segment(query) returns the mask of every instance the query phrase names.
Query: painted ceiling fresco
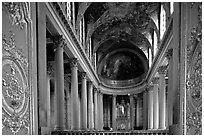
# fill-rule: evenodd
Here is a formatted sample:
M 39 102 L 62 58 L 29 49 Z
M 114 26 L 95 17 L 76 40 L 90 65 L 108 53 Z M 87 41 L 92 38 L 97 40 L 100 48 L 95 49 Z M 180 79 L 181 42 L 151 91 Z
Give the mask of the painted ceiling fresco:
M 102 78 L 112 80 L 126 80 L 133 79 L 139 77 L 146 72 L 143 64 L 148 64 L 146 58 L 145 56 L 143 61 L 139 59 L 137 55 L 131 52 L 127 52 L 121 51 L 122 48 L 127 49 L 131 49 L 135 52 L 141 55 L 147 54 L 148 48 L 152 46 L 147 36 L 151 36 L 155 27 L 154 21 L 152 20 L 152 16 L 157 16 L 159 12 L 159 7 L 160 3 L 154 2 L 100 2 L 96 3 L 92 2 L 89 6 L 85 12 L 85 18 L 87 25 L 85 28 L 87 29 L 86 39 L 87 45 L 89 41 L 92 38 L 94 52 L 96 52 L 98 56 L 97 59 L 98 73 Z M 109 54 L 114 52 L 115 54 L 109 56 Z M 105 59 L 108 55 L 109 57 Z
M 107 78 L 113 80 L 125 80 L 134 78 L 139 76 L 143 74 L 144 72 L 144 67 L 141 60 L 133 53 L 126 51 L 120 51 L 115 54 L 111 55 L 105 63 L 104 65 L 101 73 L 102 77 Z

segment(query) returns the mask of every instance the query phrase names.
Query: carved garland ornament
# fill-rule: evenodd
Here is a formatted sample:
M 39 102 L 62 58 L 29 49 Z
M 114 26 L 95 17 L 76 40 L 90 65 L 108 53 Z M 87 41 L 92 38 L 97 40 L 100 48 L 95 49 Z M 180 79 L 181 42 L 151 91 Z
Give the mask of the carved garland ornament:
M 26 133 L 29 133 L 30 125 L 29 127 L 30 122 L 29 115 L 29 106 L 30 96 L 27 77 L 28 73 L 28 63 L 26 57 L 23 55 L 22 50 L 17 49 L 15 43 L 15 35 L 11 30 L 10 32 L 10 36 L 3 35 L 2 41 L 3 51 L 2 49 L 3 54 L 2 63 L 2 73 L 3 71 L 2 78 L 2 112 L 3 110 L 2 117 L 2 124 L 3 128 L 9 128 L 13 134 L 17 134 L 18 133 L 20 129 L 25 130 L 26 130 Z
M 190 43 L 187 47 L 187 59 L 188 69 L 186 85 L 187 85 L 186 89 L 187 89 L 187 108 L 186 112 L 187 112 L 186 120 L 187 130 L 187 134 L 202 134 L 202 85 L 202 36 L 202 5 L 200 2 L 198 5 L 198 22 L 197 26 L 192 29 L 191 34 Z
M 25 23 L 26 23 L 24 19 L 25 17 L 24 18 L 23 7 L 23 3 L 21 2 L 3 2 L 2 4 L 3 8 L 7 10 L 9 14 L 9 17 L 12 22 L 12 25 L 19 25 L 21 30 L 22 28 L 23 30 Z

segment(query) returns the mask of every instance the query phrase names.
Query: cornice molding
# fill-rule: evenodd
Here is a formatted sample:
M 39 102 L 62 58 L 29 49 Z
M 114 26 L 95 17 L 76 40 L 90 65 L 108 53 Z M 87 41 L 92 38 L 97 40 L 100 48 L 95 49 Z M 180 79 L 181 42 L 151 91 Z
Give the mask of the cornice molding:
M 159 48 L 155 57 L 153 61 L 152 66 L 149 70 L 147 74 L 146 79 L 148 83 L 151 83 L 152 78 L 155 74 L 156 73 L 159 66 L 159 64 L 164 56 L 165 56 L 165 52 L 166 52 L 169 46 L 169 44 L 172 39 L 172 34 L 173 30 L 172 32 L 173 26 L 173 19 L 171 18 L 169 25 L 165 33 L 164 34 L 163 38 L 159 44 L 160 44 L 159 47 Z

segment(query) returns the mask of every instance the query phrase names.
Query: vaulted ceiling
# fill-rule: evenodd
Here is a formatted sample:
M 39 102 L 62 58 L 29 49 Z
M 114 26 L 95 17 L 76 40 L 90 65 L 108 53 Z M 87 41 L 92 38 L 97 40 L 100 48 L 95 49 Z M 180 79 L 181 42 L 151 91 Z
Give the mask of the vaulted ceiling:
M 155 25 L 151 17 L 155 13 L 159 13 L 159 3 L 151 2 L 153 3 L 142 2 L 136 3 L 138 2 L 98 2 L 94 3 L 91 3 L 85 12 L 85 21 L 86 19 L 88 33 L 87 34 L 87 43 L 89 40 L 89 38 L 92 38 L 94 44 L 94 49 L 96 52 L 99 48 L 101 52 L 104 52 L 113 45 L 118 43 L 121 41 L 127 41 L 136 45 L 141 48 L 145 48 L 151 45 L 148 40 L 147 36 L 152 34 L 152 29 L 154 29 Z
M 160 3 L 152 2 L 97 2 L 93 3 L 80 3 L 85 5 L 83 9 L 84 11 L 85 22 L 86 26 L 85 27 L 87 31 L 86 38 L 86 44 L 88 44 L 91 37 L 94 52 L 96 52 L 98 56 L 98 65 L 100 68 L 100 63 L 104 61 L 101 61 L 106 58 L 111 53 L 116 53 L 122 49 L 124 49 L 128 56 L 128 49 L 132 49 L 138 53 L 142 56 L 146 55 L 146 57 L 143 61 L 146 59 L 146 65 L 147 63 L 147 56 L 148 48 L 151 47 L 151 40 L 154 30 L 157 31 L 156 23 L 154 19 L 158 19 Z M 123 62 L 118 55 L 114 55 L 122 62 Z M 117 75 L 122 75 L 121 73 Z M 117 63 L 117 58 L 116 61 Z M 98 74 L 101 75 L 103 74 Z

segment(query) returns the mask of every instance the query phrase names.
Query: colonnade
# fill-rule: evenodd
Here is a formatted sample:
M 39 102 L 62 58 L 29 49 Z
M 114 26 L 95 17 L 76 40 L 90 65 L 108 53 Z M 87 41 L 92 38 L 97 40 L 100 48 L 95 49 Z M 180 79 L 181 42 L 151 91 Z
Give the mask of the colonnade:
M 103 95 L 98 88 L 94 87 L 93 83 L 88 78 L 86 72 L 82 72 L 78 74 L 78 59 L 74 58 L 70 59 L 71 73 L 71 126 L 71 130 L 103 130 Z M 167 114 L 166 95 L 166 91 L 165 74 L 166 66 L 161 66 L 158 70 L 159 77 L 152 78 L 152 83 L 143 93 L 143 102 L 141 107 L 139 101 L 135 95 L 130 95 L 130 129 L 132 130 L 134 129 L 134 125 L 139 126 L 138 122 L 140 118 L 140 113 L 143 113 L 143 125 L 143 129 L 155 129 L 153 130 L 162 129 L 166 129 L 168 126 Z M 60 130 L 64 130 L 66 126 L 65 125 L 65 104 L 64 81 L 64 67 L 63 48 L 65 44 L 66 44 L 62 38 L 55 43 L 55 106 L 56 114 L 55 129 Z M 112 100 L 112 126 L 113 130 L 116 130 L 116 121 L 117 117 L 116 110 L 116 95 L 113 95 Z M 79 91 L 78 86 L 79 84 L 78 75 L 82 76 L 81 77 L 81 99 L 79 96 Z M 136 108 L 137 115 L 133 110 L 135 101 L 137 105 Z M 143 112 L 138 109 L 143 106 Z M 47 113 L 47 117 L 50 118 L 50 113 Z M 50 86 L 48 81 L 48 83 L 48 93 Z M 50 105 L 48 105 L 48 112 L 50 109 Z M 137 122 L 134 124 L 135 118 Z M 47 123 L 50 125 L 50 122 Z
M 148 96 L 148 101 L 146 102 L 148 105 L 148 111 L 147 109 L 148 115 L 148 124 L 147 129 L 154 129 L 152 130 L 164 129 L 168 128 L 168 124 L 167 113 L 168 109 L 166 103 L 167 105 L 166 96 L 166 87 L 165 76 L 166 66 L 160 66 L 158 69 L 158 71 L 159 77 L 155 77 L 152 79 L 152 83 L 153 84 L 149 85 L 146 95 Z
M 98 88 L 94 87 L 92 81 L 88 81 L 88 78 L 86 72 L 82 72 L 78 74 L 78 60 L 77 58 L 73 58 L 69 61 L 71 69 L 71 82 L 70 80 L 71 88 L 71 96 L 70 94 L 71 100 L 71 123 L 66 123 L 65 120 L 65 92 L 69 92 L 64 89 L 64 67 L 63 48 L 66 43 L 62 37 L 57 37 L 58 39 L 55 43 L 55 68 L 54 70 L 55 76 L 54 75 L 55 86 L 54 90 L 55 94 L 55 106 L 54 104 L 55 112 L 55 130 L 65 130 L 68 126 L 64 124 L 71 124 L 71 130 L 102 130 L 103 126 L 103 95 Z M 78 75 L 80 75 L 81 81 L 81 98 L 79 95 L 79 82 Z M 50 85 L 49 83 L 47 87 L 48 91 L 48 94 L 50 94 Z M 50 113 L 48 113 L 48 117 L 49 117 L 48 121 L 50 121 Z M 48 75 L 48 84 L 50 79 Z

